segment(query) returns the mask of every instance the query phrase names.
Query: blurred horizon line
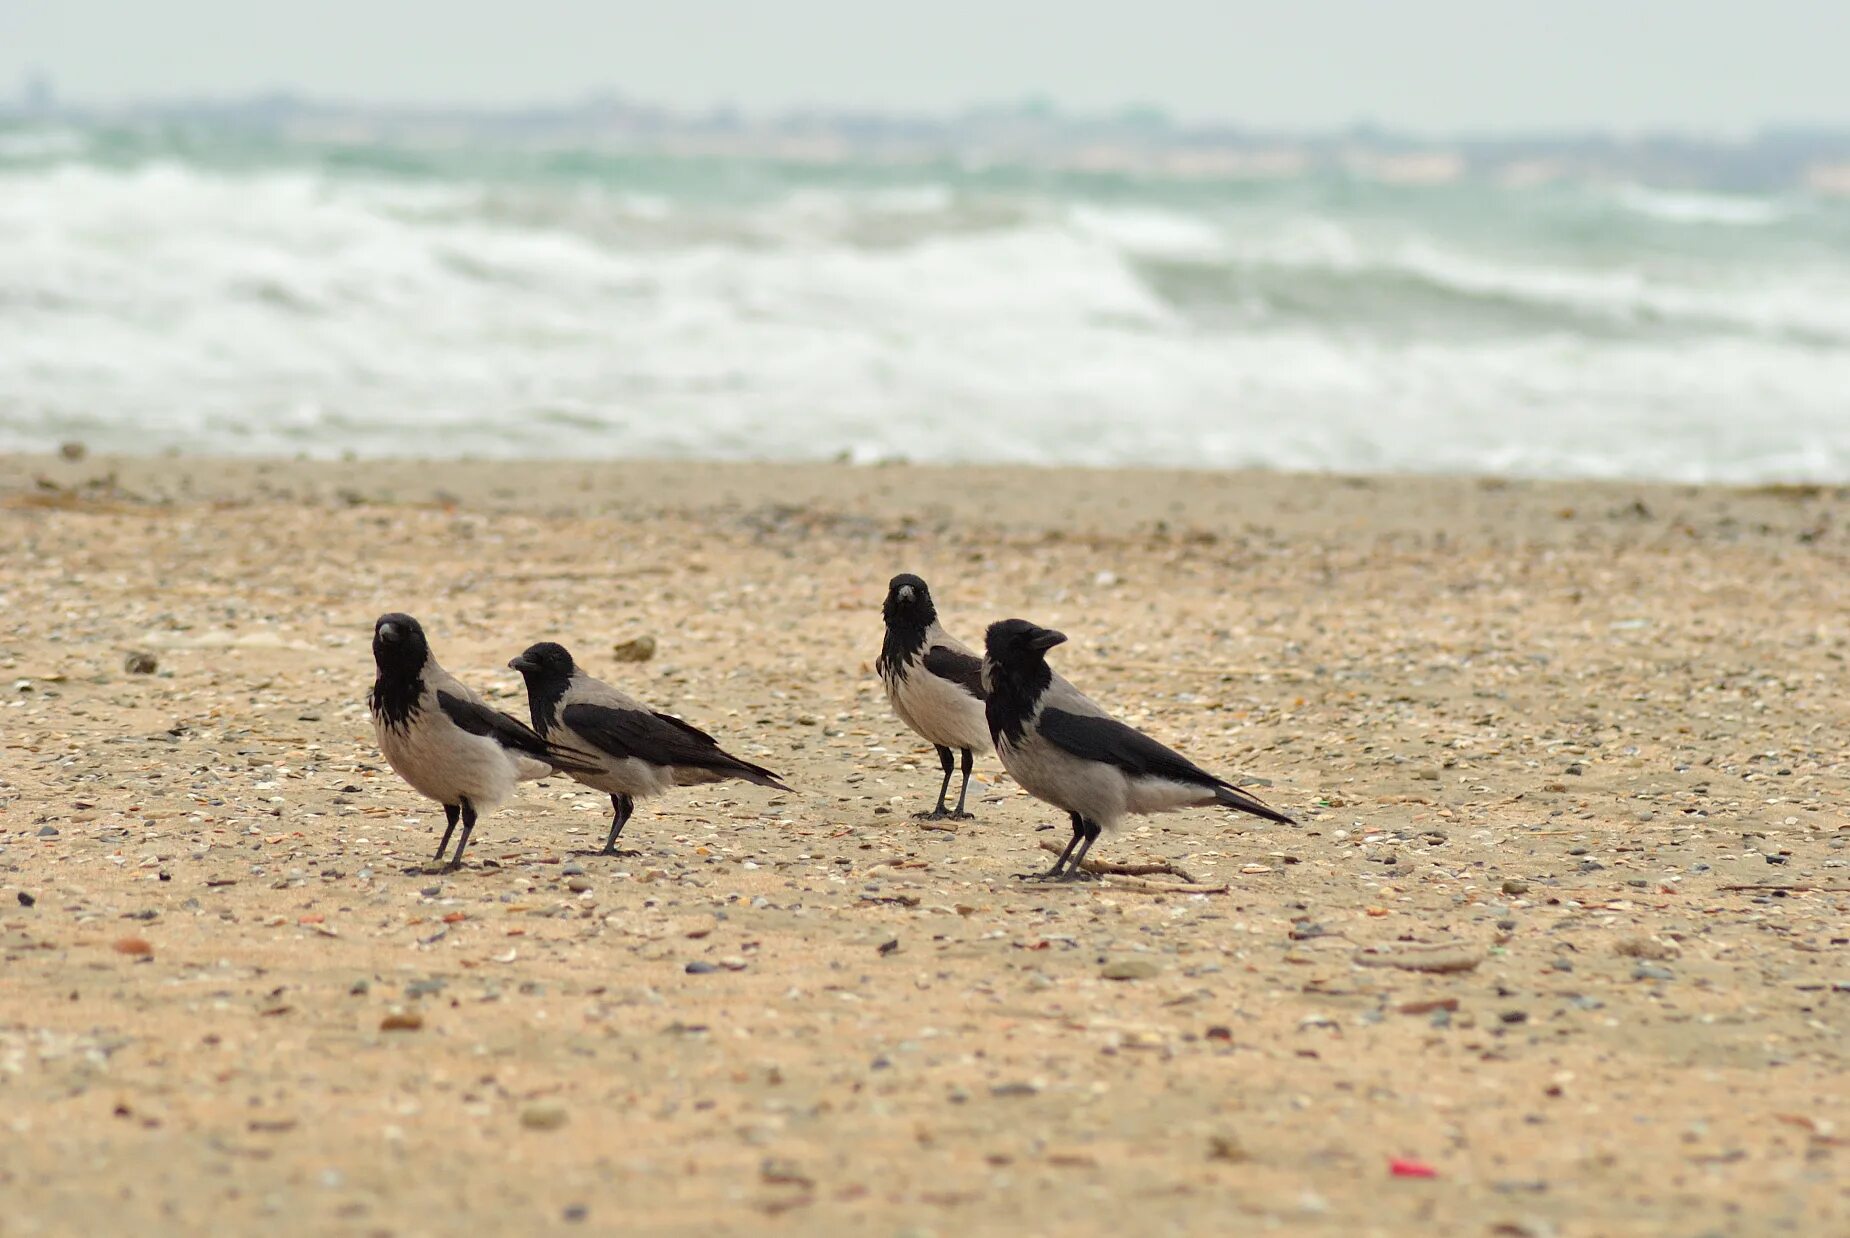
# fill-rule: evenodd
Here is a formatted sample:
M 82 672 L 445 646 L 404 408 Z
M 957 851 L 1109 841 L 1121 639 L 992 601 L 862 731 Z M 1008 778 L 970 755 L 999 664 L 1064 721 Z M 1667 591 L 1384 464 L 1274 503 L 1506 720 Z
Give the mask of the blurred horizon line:
M 0 123 L 104 126 L 193 125 L 252 131 L 310 145 L 373 144 L 444 147 L 488 140 L 527 148 L 838 164 L 858 161 L 889 165 L 956 163 L 1204 180 L 1288 181 L 1326 173 L 1403 187 L 1487 182 L 1517 189 L 1559 183 L 1630 183 L 1659 188 L 1741 193 L 1796 192 L 1850 199 L 1850 123 L 1763 125 L 1745 135 L 1723 136 L 1689 130 L 1518 129 L 1437 135 L 1361 121 L 1336 129 L 1261 127 L 1226 121 L 1185 120 L 1151 104 L 1129 104 L 1105 111 L 1068 109 L 1041 94 L 938 112 L 821 106 L 752 111 L 728 104 L 686 109 L 642 100 L 613 89 L 582 94 L 576 100 L 522 105 L 376 103 L 282 89 L 257 93 L 96 103 L 60 98 L 47 75 L 38 72 L 12 98 L 0 97 Z

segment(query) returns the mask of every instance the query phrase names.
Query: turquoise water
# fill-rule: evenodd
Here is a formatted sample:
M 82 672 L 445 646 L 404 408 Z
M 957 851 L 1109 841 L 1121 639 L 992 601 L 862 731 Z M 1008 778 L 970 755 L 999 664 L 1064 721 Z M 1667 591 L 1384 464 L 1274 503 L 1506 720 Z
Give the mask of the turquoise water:
M 1850 480 L 1850 203 L 1820 198 L 1729 196 L 1612 185 L 1390 187 L 1333 175 L 1279 182 L 1184 180 L 1000 166 L 649 156 L 458 134 L 446 143 L 288 139 L 252 127 L 0 127 L 0 449 L 42 449 L 76 437 L 102 449 L 393 455 L 817 457 L 1485 472 L 1739 480 Z

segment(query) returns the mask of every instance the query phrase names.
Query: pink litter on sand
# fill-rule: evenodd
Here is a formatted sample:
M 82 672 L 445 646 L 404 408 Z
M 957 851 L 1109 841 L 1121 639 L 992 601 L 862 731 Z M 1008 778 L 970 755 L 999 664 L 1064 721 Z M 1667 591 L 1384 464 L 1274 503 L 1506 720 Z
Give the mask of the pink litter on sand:
M 1418 1160 L 1401 1158 L 1394 1158 L 1390 1160 L 1390 1174 L 1396 1177 L 1437 1178 L 1437 1170 L 1432 1166 Z

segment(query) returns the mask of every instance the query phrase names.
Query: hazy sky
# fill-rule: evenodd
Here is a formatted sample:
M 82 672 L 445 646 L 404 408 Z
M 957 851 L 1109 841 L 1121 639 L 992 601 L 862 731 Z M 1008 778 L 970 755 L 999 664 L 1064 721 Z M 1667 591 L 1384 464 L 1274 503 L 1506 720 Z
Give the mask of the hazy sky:
M 63 97 L 90 100 L 237 94 L 277 88 L 376 101 L 491 103 L 568 100 L 605 88 L 688 107 L 730 101 L 758 111 L 808 103 L 932 111 L 1041 93 L 1074 107 L 1101 108 L 1148 100 L 1185 116 L 1284 126 L 1329 126 L 1363 118 L 1426 129 L 1659 125 L 1730 130 L 1772 121 L 1850 122 L 1850 1 L 1825 0 L 1078 0 L 427 0 L 0 0 L 0 92 L 12 93 L 35 65 L 51 75 Z

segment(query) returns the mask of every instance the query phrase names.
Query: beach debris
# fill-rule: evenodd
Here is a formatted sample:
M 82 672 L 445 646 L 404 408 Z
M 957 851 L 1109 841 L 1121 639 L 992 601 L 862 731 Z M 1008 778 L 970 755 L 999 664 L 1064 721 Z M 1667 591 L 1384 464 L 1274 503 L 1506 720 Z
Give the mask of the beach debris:
M 1619 956 L 1642 960 L 1663 962 L 1677 959 L 1681 953 L 1680 947 L 1673 942 L 1654 937 L 1638 935 L 1620 939 L 1615 945 L 1615 951 Z
M 613 645 L 612 652 L 616 661 L 627 663 L 640 663 L 650 661 L 657 653 L 657 640 L 651 635 L 642 635 Z
M 1154 961 L 1143 959 L 1125 959 L 1108 962 L 1101 969 L 1100 975 L 1105 979 L 1121 981 L 1145 979 L 1152 978 L 1159 974 L 1160 968 Z
M 36 901 L 35 896 L 23 890 L 17 892 L 17 900 L 20 906 L 27 908 L 35 907 Z
M 1452 973 L 1472 970 L 1481 964 L 1485 956 L 1481 950 L 1463 943 L 1397 943 L 1376 946 L 1367 946 L 1357 950 L 1351 958 L 1356 965 L 1370 967 L 1389 967 L 1404 970 L 1433 973 Z
M 83 461 L 87 456 L 88 450 L 86 443 L 75 440 L 71 440 L 60 443 L 59 454 L 62 459 L 73 462 Z
M 1250 1159 L 1250 1154 L 1235 1136 L 1228 1134 L 1215 1134 L 1209 1136 L 1208 1159 L 1233 1163 L 1242 1163 Z
M 527 1106 L 520 1114 L 520 1124 L 527 1129 L 539 1131 L 552 1131 L 562 1128 L 569 1120 L 569 1113 L 563 1105 L 556 1103 L 539 1103 Z
M 1142 877 L 1154 875 L 1165 875 L 1177 877 L 1181 882 L 1188 884 L 1198 884 L 1197 879 L 1186 870 L 1168 861 L 1160 861 L 1141 863 L 1125 863 L 1096 859 L 1086 859 L 1078 866 L 1088 872 L 1103 876 Z M 1063 848 L 1050 842 L 1043 841 L 1038 844 L 1042 850 L 1055 855 L 1061 854 Z
M 999 1098 L 1008 1098 L 1025 1097 L 1037 1095 L 1041 1090 L 1040 1084 L 1028 1081 L 1014 1081 L 992 1086 L 991 1094 Z
M 1409 1015 L 1429 1014 L 1437 1011 L 1454 1012 L 1459 1008 L 1459 999 L 1455 997 L 1444 997 L 1411 1001 L 1402 1004 L 1396 1008 L 1398 1013 Z
M 127 653 L 124 660 L 124 669 L 127 673 L 139 675 L 152 675 L 158 670 L 159 664 L 156 655 L 150 652 L 137 649 Z
M 1438 1174 L 1437 1169 L 1425 1162 L 1414 1158 L 1391 1158 L 1389 1162 L 1389 1170 L 1392 1177 L 1419 1178 L 1436 1178 Z
M 384 1017 L 379 1026 L 381 1031 L 411 1031 L 420 1030 L 424 1024 L 423 1016 L 415 1011 L 394 1010 Z

